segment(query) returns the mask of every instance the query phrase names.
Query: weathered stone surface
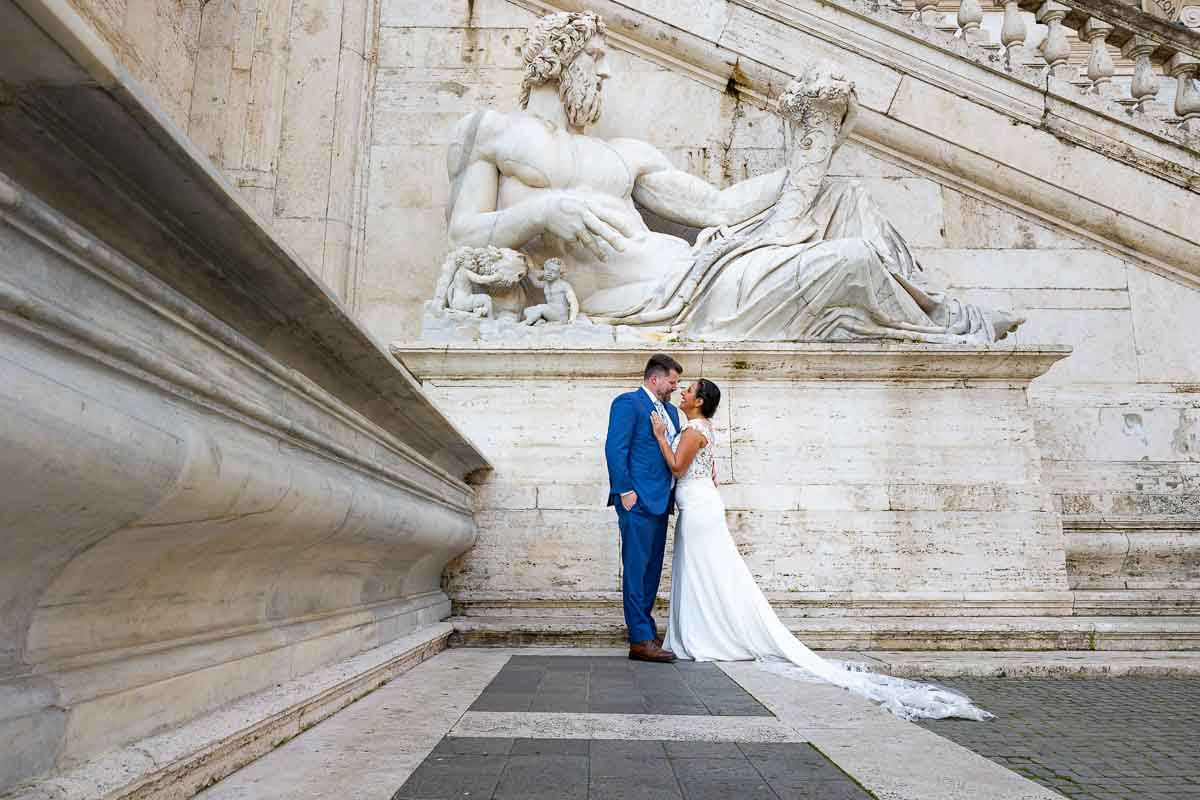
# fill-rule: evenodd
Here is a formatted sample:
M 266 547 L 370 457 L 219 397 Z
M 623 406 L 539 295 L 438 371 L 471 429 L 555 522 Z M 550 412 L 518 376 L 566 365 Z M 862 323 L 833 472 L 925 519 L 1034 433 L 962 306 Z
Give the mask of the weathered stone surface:
M 444 623 L 432 625 L 356 656 L 328 665 L 293 680 L 284 680 L 265 691 L 250 695 L 169 731 L 149 736 L 50 778 L 27 791 L 16 791 L 13 800 L 87 800 L 100 792 L 119 797 L 189 797 L 266 754 L 443 650 L 450 627 Z
M 204 3 L 196 0 L 74 0 L 70 4 L 112 50 L 119 61 L 148 92 L 176 126 L 185 130 L 193 100 L 201 46 L 201 13 Z
M 824 348 L 814 345 L 704 348 L 695 345 L 673 349 L 689 376 L 709 376 L 724 387 L 717 419 L 718 465 L 732 532 L 762 588 L 795 608 L 820 592 L 818 604 L 838 606 L 840 592 L 853 592 L 858 602 L 878 597 L 916 613 L 934 598 L 972 592 L 1027 592 L 1023 601 L 1056 614 L 1068 585 L 1056 510 L 1042 481 L 1040 455 L 1022 386 L 1063 351 L 993 351 L 870 345 Z M 603 457 L 604 421 L 611 398 L 631 384 L 649 350 L 425 349 L 397 347 L 395 351 L 486 452 L 494 453 L 495 472 L 482 487 L 479 543 L 447 572 L 454 599 L 502 609 L 506 598 L 536 600 L 544 609 L 584 600 L 608 606 L 619 589 L 619 559 L 614 517 L 603 506 L 607 485 Z M 510 400 L 523 397 L 518 414 Z M 962 389 L 960 370 L 972 387 Z
M 1134 310 L 1133 330 L 1138 369 L 1138 381 L 1149 383 L 1200 383 L 1200 351 L 1194 336 L 1179 335 L 1179 321 L 1200 319 L 1200 292 L 1171 280 L 1131 268 L 1129 272 L 1130 303 Z M 1200 455 L 1200 447 L 1193 445 L 1192 452 Z

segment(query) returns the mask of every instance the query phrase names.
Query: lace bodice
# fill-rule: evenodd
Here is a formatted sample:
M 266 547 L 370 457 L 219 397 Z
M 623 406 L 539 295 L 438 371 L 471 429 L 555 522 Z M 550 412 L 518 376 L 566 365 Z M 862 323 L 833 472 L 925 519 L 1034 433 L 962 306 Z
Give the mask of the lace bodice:
M 704 479 L 711 480 L 714 473 L 714 463 L 712 442 L 714 437 L 710 422 L 700 419 L 694 419 L 688 421 L 681 431 L 681 435 L 675 439 L 675 450 L 682 439 L 682 433 L 690 428 L 695 430 L 705 438 L 705 442 L 696 454 L 690 465 L 688 470 L 680 480 Z

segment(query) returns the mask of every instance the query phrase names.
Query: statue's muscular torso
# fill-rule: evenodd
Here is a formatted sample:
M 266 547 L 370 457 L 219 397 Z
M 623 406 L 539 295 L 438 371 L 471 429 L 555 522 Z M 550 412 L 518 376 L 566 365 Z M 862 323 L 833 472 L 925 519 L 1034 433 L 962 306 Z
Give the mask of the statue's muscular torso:
M 585 309 L 589 306 L 588 298 L 611 288 L 654 282 L 687 266 L 689 246 L 682 238 L 650 233 L 631 199 L 636 181 L 645 174 L 670 166 L 662 155 L 647 143 L 628 139 L 604 140 L 554 127 L 530 114 L 487 111 L 461 121 L 447 159 L 452 180 L 465 175 L 473 182 L 452 186 L 452 201 L 480 213 L 513 209 L 554 191 L 585 197 L 619 214 L 633 237 L 624 242 L 624 253 L 606 246 L 603 260 L 578 243 L 544 235 L 534 241 L 503 238 L 500 226 L 489 234 L 489 243 L 502 247 L 522 247 L 539 262 L 550 256 L 562 258 Z M 493 183 L 483 190 L 484 179 L 477 170 L 480 162 L 491 166 Z
M 511 207 L 546 189 L 592 192 L 626 203 L 629 211 L 636 216 L 631 197 L 635 180 L 647 169 L 646 156 L 654 152 L 649 146 L 633 140 L 618 139 L 611 142 L 553 127 L 528 113 L 482 112 L 483 116 L 478 122 L 474 150 L 467 159 L 485 161 L 495 166 L 501 176 L 495 206 L 499 209 Z

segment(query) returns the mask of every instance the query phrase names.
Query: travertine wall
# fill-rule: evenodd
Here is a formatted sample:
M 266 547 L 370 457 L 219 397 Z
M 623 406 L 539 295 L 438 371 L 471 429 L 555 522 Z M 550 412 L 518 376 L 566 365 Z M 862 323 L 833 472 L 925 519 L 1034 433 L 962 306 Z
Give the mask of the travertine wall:
M 122 64 L 149 93 L 174 124 L 182 130 L 187 130 L 194 88 L 203 0 L 71 0 L 70 4 L 112 49 Z
M 362 226 L 358 213 L 364 137 L 369 127 L 369 97 L 377 8 L 373 0 L 73 0 L 78 9 L 175 124 L 216 164 L 282 240 L 344 301 L 348 299 Z
M 1063 536 L 1051 496 L 1042 480 L 1040 453 L 1023 387 L 1065 353 L 886 344 L 838 345 L 686 345 L 673 350 L 690 375 L 707 375 L 722 385 L 722 401 L 714 421 L 720 480 L 733 536 L 760 585 L 785 615 L 824 613 L 835 615 L 1069 615 Z M 561 614 L 572 605 L 615 612 L 619 605 L 620 559 L 614 514 L 603 505 L 607 486 L 603 449 L 607 409 L 653 348 L 512 349 L 481 347 L 395 351 L 494 460 L 495 471 L 480 488 L 477 545 L 451 565 L 446 576 L 460 611 L 473 615 Z
M 374 0 L 211 0 L 204 8 L 196 76 L 196 93 L 188 119 L 188 133 L 251 202 L 262 217 L 343 302 L 349 295 L 360 225 L 356 224 L 363 137 L 370 124 L 367 107 L 376 9 Z

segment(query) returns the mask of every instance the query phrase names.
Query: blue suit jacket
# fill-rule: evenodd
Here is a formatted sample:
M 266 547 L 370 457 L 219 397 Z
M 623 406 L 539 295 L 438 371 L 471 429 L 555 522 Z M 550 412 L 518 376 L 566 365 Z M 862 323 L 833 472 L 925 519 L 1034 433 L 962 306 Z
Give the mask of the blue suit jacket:
M 608 506 L 620 502 L 621 493 L 634 490 L 639 498 L 635 508 L 656 515 L 672 512 L 674 506 L 673 477 L 654 436 L 650 418 L 654 406 L 645 389 L 639 389 L 617 396 L 611 405 L 605 451 L 610 483 Z M 678 432 L 680 428 L 678 412 L 672 403 L 665 406 Z

